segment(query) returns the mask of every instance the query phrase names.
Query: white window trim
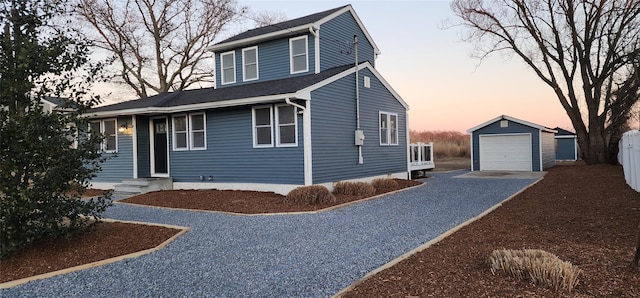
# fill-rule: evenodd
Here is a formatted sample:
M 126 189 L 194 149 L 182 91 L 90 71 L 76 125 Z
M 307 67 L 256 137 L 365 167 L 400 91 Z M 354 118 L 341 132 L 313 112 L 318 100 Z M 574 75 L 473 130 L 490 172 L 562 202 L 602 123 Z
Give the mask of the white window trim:
M 206 150 L 207 148 L 207 139 L 206 134 L 207 136 L 206 130 L 207 132 L 206 125 L 206 113 L 202 112 L 201 113 L 197 113 L 189 114 L 188 121 L 188 142 L 190 150 Z M 202 129 L 204 141 L 203 142 L 203 147 L 197 147 L 193 144 L 194 140 L 193 135 L 194 132 L 201 132 L 199 131 L 194 131 L 192 123 L 192 118 L 193 116 L 196 116 L 201 115 L 203 118 L 203 131 Z
M 389 145 L 393 146 L 397 146 L 399 142 L 399 136 L 398 125 L 399 119 L 398 114 L 394 113 L 389 113 L 388 123 L 389 123 L 388 131 L 389 133 Z M 395 127 L 391 127 L 391 116 L 395 116 Z M 392 142 L 392 132 L 395 131 L 395 142 Z
M 115 121 L 115 130 L 114 134 L 115 138 L 115 150 L 106 150 L 106 139 L 101 142 L 100 146 L 100 150 L 105 153 L 117 153 L 118 151 L 118 123 L 117 118 L 110 118 L 108 119 L 103 119 L 94 121 L 90 121 L 89 128 L 91 131 L 91 123 L 99 123 L 100 125 L 100 129 L 99 133 L 104 135 L 105 133 L 105 123 L 103 122 L 110 121 Z
M 399 133 L 398 129 L 399 125 L 398 124 L 399 120 L 398 115 L 397 113 L 384 112 L 380 111 L 379 113 L 378 124 L 379 138 L 379 142 L 381 146 L 395 146 L 399 145 Z M 379 126 L 382 115 L 386 115 L 387 119 L 386 136 L 387 142 L 385 143 L 382 142 L 382 134 L 381 127 Z M 391 142 L 391 133 L 392 129 L 391 124 L 391 115 L 395 116 L 396 120 L 395 127 L 393 128 L 396 132 L 396 142 L 394 143 Z
M 309 70 L 309 56 L 308 41 L 308 37 L 309 36 L 305 35 L 303 36 L 289 39 L 290 62 L 290 73 L 293 74 L 308 72 Z M 305 43 L 305 52 L 306 66 L 304 70 L 296 71 L 294 71 L 294 67 L 293 44 L 294 41 L 301 40 L 299 39 L 304 39 Z
M 288 106 L 290 105 L 280 104 L 281 105 L 276 105 L 274 110 L 275 114 L 275 125 L 274 129 L 276 133 L 276 147 L 297 147 L 298 145 L 298 131 L 297 118 L 296 107 L 293 107 L 293 114 L 294 112 L 293 123 L 295 135 L 294 138 L 294 143 L 290 143 L 282 144 L 280 138 L 280 130 L 279 111 L 278 113 L 279 108 Z
M 236 65 L 235 60 L 236 62 L 235 55 L 235 51 L 231 51 L 223 53 L 220 54 L 221 76 L 221 84 L 224 85 L 228 84 L 232 84 L 236 82 Z M 224 72 L 225 74 L 224 60 L 224 56 L 228 56 L 226 55 L 232 55 L 232 59 L 233 63 L 232 62 L 233 68 L 233 77 L 231 81 L 225 82 L 225 77 Z
M 172 116 L 172 128 L 171 126 L 172 134 L 172 147 L 173 151 L 188 151 L 189 149 L 189 118 L 187 114 L 178 114 Z M 185 124 L 186 126 L 184 131 L 179 131 L 180 133 L 184 132 L 186 135 L 186 146 L 184 147 L 177 147 L 177 139 L 176 134 L 179 132 L 176 130 L 176 126 L 175 119 L 180 117 L 185 117 Z
M 274 131 L 273 106 L 271 105 L 263 105 L 261 106 L 256 106 L 252 108 L 252 124 L 253 146 L 255 148 L 270 148 L 274 146 L 274 138 L 273 129 Z M 265 108 L 269 108 L 270 122 L 270 130 L 271 138 L 270 136 L 271 144 L 258 144 L 258 139 L 256 121 L 256 110 Z
M 242 49 L 242 53 L 243 81 L 251 81 L 258 80 L 259 78 L 259 70 L 258 51 L 258 47 L 256 46 L 252 46 L 254 47 L 250 47 Z M 245 52 L 249 51 L 251 50 L 255 50 L 255 55 L 256 77 L 254 78 L 247 78 L 246 73 L 247 75 L 247 73 L 246 69 L 247 65 L 245 62 Z

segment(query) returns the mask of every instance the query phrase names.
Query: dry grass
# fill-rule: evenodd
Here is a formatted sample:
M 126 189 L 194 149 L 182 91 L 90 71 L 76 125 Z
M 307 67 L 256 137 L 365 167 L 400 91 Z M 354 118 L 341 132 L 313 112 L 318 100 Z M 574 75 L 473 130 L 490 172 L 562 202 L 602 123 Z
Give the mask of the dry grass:
M 312 185 L 310 186 L 306 186 L 298 187 L 294 190 L 290 191 L 284 199 L 284 204 L 295 205 L 314 205 L 334 203 L 336 199 L 326 187 L 319 185 Z
M 489 260 L 493 274 L 499 270 L 504 271 L 511 276 L 520 279 L 530 279 L 534 284 L 553 287 L 557 290 L 561 289 L 571 291 L 576 286 L 581 270 L 570 263 L 561 260 L 555 255 L 542 250 L 532 249 L 525 249 L 521 250 L 494 250 L 491 254 Z
M 393 179 L 383 178 L 377 178 L 372 181 L 371 184 L 376 191 L 385 190 L 394 190 L 398 188 L 399 186 L 398 182 Z
M 365 182 L 337 182 L 334 186 L 333 194 L 338 195 L 349 195 L 362 196 L 367 197 L 375 195 L 376 191 L 374 187 L 370 184 Z
M 423 142 L 427 143 L 432 142 L 434 143 L 434 158 L 455 157 L 470 157 L 470 135 L 455 131 L 418 131 L 410 130 L 410 138 L 411 142 Z

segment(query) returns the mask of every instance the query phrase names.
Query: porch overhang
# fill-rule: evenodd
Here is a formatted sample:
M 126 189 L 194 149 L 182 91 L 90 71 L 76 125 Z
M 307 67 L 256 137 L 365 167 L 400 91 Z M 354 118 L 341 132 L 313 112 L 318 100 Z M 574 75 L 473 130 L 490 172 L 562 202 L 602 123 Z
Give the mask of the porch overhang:
M 310 100 L 310 92 L 297 92 L 293 93 L 281 94 L 247 98 L 236 99 L 221 101 L 209 102 L 185 105 L 166 107 L 149 107 L 96 112 L 86 113 L 85 116 L 92 118 L 98 118 L 111 117 L 123 115 L 165 114 L 185 112 L 197 110 L 211 109 L 260 104 L 275 102 L 284 100 L 286 98 Z

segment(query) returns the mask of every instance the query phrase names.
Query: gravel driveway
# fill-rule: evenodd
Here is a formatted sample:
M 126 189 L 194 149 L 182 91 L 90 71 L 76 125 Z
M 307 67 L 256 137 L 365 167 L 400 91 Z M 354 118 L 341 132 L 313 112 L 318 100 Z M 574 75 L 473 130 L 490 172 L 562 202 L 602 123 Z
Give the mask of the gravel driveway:
M 0 296 L 7 297 L 21 296 L 32 297 L 75 296 L 90 297 L 183 297 L 190 296 L 235 297 L 328 297 L 353 283 L 368 273 L 491 207 L 536 181 L 532 179 L 451 178 L 465 171 L 432 174 L 425 185 L 406 191 L 331 211 L 317 214 L 238 216 L 215 213 L 181 211 L 116 204 L 107 211 L 105 217 L 117 219 L 154 222 L 191 227 L 190 231 L 162 250 L 137 258 L 29 283 L 0 291 Z

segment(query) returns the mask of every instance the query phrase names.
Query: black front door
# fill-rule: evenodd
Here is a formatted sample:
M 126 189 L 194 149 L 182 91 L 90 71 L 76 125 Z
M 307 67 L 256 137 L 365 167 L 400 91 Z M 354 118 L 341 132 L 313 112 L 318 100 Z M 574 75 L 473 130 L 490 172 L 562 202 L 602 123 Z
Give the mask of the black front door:
M 165 118 L 158 119 L 153 119 L 153 141 L 153 150 L 154 174 L 168 174 L 168 167 L 167 144 L 168 146 L 167 137 L 167 122 Z

